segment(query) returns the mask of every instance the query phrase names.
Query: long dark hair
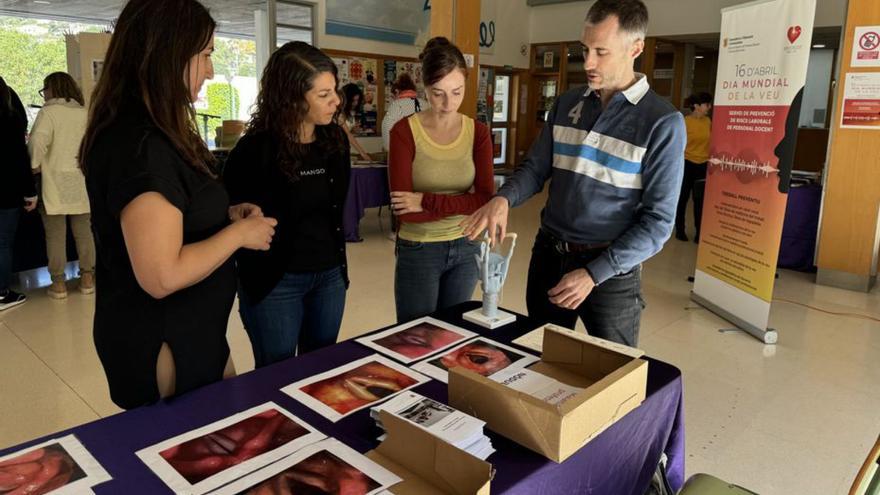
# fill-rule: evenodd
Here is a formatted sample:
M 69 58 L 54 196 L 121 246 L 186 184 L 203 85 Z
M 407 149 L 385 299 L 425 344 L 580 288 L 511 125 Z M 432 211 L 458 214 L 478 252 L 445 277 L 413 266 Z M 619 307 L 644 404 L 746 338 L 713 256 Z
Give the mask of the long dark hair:
M 428 41 L 419 57 L 422 64 L 422 77 L 424 86 L 430 86 L 438 82 L 450 73 L 457 69 L 462 71 L 466 77 L 468 72 L 466 62 L 460 49 L 453 44 L 445 37 L 434 37 Z
M 100 78 L 91 99 L 89 122 L 80 151 L 81 169 L 86 170 L 86 159 L 98 135 L 115 120 L 121 107 L 132 102 L 141 102 L 151 119 L 190 166 L 212 176 L 213 158 L 198 133 L 187 75 L 191 58 L 207 47 L 217 25 L 205 7 L 195 0 L 128 0 L 115 25 Z
M 13 112 L 12 98 L 11 94 L 11 90 L 2 77 L 0 77 L 0 116 L 4 116 Z
M 4 79 L 0 76 L 0 117 L 5 122 L 11 121 L 17 126 L 22 136 L 27 132 L 28 119 L 20 100 L 14 90 L 7 85 Z
M 68 73 L 62 72 L 53 72 L 44 79 L 43 86 L 44 90 L 49 90 L 53 98 L 63 98 L 68 102 L 73 100 L 81 105 L 85 104 L 82 92 L 75 80 Z
M 353 110 L 357 111 L 361 109 L 364 103 L 364 93 L 358 85 L 354 83 L 349 83 L 343 86 L 342 91 L 344 95 L 344 105 L 342 113 L 347 118 L 350 116 Z M 355 96 L 359 96 L 356 109 L 354 105 Z
M 328 72 L 333 74 L 334 80 L 338 81 L 338 71 L 332 60 L 320 50 L 304 42 L 296 41 L 286 43 L 272 54 L 263 72 L 254 112 L 246 133 L 250 135 L 262 132 L 267 132 L 279 142 L 278 164 L 282 172 L 292 180 L 298 180 L 296 172 L 308 150 L 308 145 L 302 143 L 304 136 L 300 136 L 301 125 L 309 111 L 306 94 L 313 86 L 314 79 L 321 73 Z M 345 137 L 341 128 L 335 124 L 339 115 L 338 109 L 330 125 L 319 125 L 315 127 L 316 144 L 327 154 L 342 151 Z

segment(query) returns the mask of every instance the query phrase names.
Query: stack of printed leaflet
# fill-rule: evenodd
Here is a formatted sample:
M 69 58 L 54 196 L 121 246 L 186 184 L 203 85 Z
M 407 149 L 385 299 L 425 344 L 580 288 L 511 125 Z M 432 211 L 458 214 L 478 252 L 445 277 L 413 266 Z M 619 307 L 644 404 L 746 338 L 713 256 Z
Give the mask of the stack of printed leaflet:
M 529 369 L 506 369 L 492 375 L 489 379 L 507 387 L 537 398 L 553 405 L 558 405 L 562 404 L 582 391 L 582 388 L 570 386 L 548 376 Z
M 484 460 L 495 451 L 490 440 L 483 432 L 485 422 L 441 403 L 413 392 L 405 392 L 390 400 L 371 409 L 371 416 L 380 428 L 384 429 L 380 418 L 379 411 L 384 410 L 391 414 L 406 420 L 418 426 L 444 441 L 480 459 Z M 381 435 L 378 440 L 384 441 L 386 435 Z

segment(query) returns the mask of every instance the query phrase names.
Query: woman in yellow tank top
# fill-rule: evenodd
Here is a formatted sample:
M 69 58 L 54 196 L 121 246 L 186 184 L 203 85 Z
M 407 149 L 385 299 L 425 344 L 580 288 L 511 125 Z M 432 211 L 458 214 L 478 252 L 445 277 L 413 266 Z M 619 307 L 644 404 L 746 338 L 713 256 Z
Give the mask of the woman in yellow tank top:
M 479 247 L 465 238 L 459 225 L 464 218 L 478 209 L 489 200 L 494 191 L 491 136 L 487 126 L 457 112 L 464 97 L 467 68 L 462 52 L 445 38 L 435 38 L 429 41 L 420 57 L 423 65 L 423 80 L 431 108 L 401 120 L 392 128 L 389 153 L 389 174 L 392 192 L 392 205 L 400 220 L 396 251 L 395 298 L 398 322 L 407 321 L 471 299 L 478 277 L 474 255 L 479 254 Z
M 711 121 L 708 115 L 712 105 L 713 97 L 710 93 L 701 92 L 690 96 L 686 101 L 686 105 L 690 107 L 691 113 L 685 117 L 687 140 L 685 152 L 684 174 L 677 209 L 675 221 L 675 238 L 682 241 L 688 241 L 685 229 L 685 216 L 689 197 L 694 189 L 695 182 L 699 180 L 705 180 L 710 150 Z M 694 195 L 694 218 L 696 234 L 694 239 L 694 243 L 699 242 L 700 225 L 702 210 L 702 199 Z

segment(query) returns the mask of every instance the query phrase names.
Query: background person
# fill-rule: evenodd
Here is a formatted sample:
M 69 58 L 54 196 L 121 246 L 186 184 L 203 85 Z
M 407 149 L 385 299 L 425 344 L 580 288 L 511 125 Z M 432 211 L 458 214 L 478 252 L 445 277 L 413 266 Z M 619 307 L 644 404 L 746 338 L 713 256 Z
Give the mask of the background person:
M 22 207 L 29 212 L 35 208 L 37 203 L 37 194 L 33 177 L 30 171 L 29 161 L 25 137 L 27 129 L 27 117 L 23 106 L 15 91 L 7 85 L 4 79 L 0 76 L 0 149 L 5 157 L 0 162 L 0 311 L 22 304 L 27 300 L 25 295 L 11 290 L 12 260 L 15 236 Z
M 65 270 L 67 259 L 66 241 L 68 219 L 75 240 L 81 277 L 79 289 L 84 294 L 92 294 L 95 290 L 95 245 L 91 229 L 90 210 L 84 175 L 79 168 L 78 159 L 79 147 L 86 129 L 87 115 L 81 90 L 69 73 L 57 72 L 45 77 L 41 93 L 46 102 L 38 114 L 30 134 L 29 147 L 33 172 L 41 174 L 41 200 L 39 208 L 45 231 L 48 266 L 52 282 L 48 290 L 49 298 L 62 299 L 67 297 Z
M 688 200 L 691 196 L 696 181 L 706 179 L 708 161 L 710 152 L 711 122 L 709 115 L 712 107 L 713 97 L 710 93 L 701 92 L 691 96 L 686 100 L 686 104 L 692 112 L 684 118 L 686 128 L 687 140 L 685 151 L 684 172 L 677 206 L 675 222 L 675 238 L 682 241 L 688 241 L 685 226 L 685 219 Z M 700 227 L 702 210 L 702 197 L 700 201 L 694 194 L 694 208 L 693 212 L 696 232 L 694 243 L 699 242 Z

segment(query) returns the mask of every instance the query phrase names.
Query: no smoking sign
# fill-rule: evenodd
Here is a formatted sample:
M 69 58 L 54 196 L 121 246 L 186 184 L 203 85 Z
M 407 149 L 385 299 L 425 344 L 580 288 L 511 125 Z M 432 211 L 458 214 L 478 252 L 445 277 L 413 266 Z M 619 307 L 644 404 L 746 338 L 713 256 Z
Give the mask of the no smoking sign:
M 865 26 L 861 27 L 857 27 L 855 31 L 851 66 L 857 67 L 876 66 L 880 66 L 880 26 Z
M 867 32 L 860 37 L 859 41 L 859 45 L 862 50 L 866 50 L 868 51 L 877 49 L 880 42 L 880 36 L 875 32 Z

